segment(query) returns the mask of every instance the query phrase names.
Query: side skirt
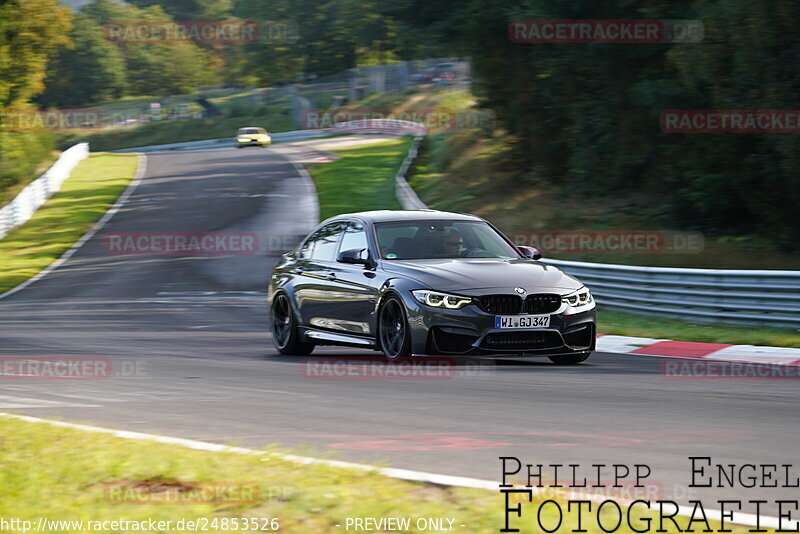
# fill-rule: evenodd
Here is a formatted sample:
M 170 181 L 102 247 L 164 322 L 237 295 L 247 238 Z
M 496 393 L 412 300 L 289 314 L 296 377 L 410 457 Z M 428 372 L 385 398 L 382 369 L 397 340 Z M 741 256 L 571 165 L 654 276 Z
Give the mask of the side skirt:
M 339 345 L 371 347 L 375 346 L 374 340 L 351 335 L 310 329 L 306 329 L 305 336 L 320 345 Z

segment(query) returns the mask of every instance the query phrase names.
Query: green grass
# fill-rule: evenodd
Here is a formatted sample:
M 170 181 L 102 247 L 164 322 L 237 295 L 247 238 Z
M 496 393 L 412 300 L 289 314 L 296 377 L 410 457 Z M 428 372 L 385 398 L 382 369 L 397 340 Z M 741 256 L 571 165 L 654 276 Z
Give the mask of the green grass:
M 555 184 L 543 177 L 528 176 L 515 160 L 512 149 L 514 140 L 503 132 L 476 128 L 463 128 L 455 130 L 432 132 L 426 140 L 420 158 L 409 181 L 424 202 L 433 208 L 451 211 L 474 213 L 490 220 L 505 232 L 599 230 L 635 231 L 644 230 L 678 231 L 660 199 L 647 191 L 635 190 L 610 197 L 574 193 L 574 187 Z M 546 255 L 555 258 L 582 261 L 672 267 L 748 269 L 800 269 L 800 254 L 784 253 L 762 236 L 748 235 L 741 236 L 705 235 L 702 253 L 680 254 L 653 253 L 613 254 L 607 253 Z M 405 95 L 406 101 L 401 103 L 397 94 L 391 96 L 393 107 L 446 108 L 458 112 L 475 111 L 470 94 L 462 90 L 449 89 L 424 96 L 417 94 Z
M 344 213 L 377 209 L 402 209 L 395 195 L 395 176 L 408 152 L 412 141 L 410 137 L 351 148 L 334 150 L 341 158 L 332 163 L 320 165 L 310 171 L 318 193 L 321 219 Z
M 194 93 L 175 95 L 160 95 L 128 96 L 105 102 L 96 103 L 81 107 L 87 109 L 102 110 L 108 113 L 150 114 L 150 103 L 159 102 L 162 108 L 162 114 L 167 112 L 171 108 L 180 104 L 188 104 L 190 111 L 197 112 L 203 109 L 196 101 L 204 97 L 214 104 L 224 109 L 232 102 L 263 92 L 266 88 L 240 89 L 230 88 L 226 89 L 206 89 Z
M 163 532 L 185 532 L 174 527 L 179 519 L 205 518 L 210 522 L 228 518 L 278 518 L 281 533 L 314 533 L 344 532 L 347 517 L 409 517 L 413 522 L 420 517 L 455 517 L 454 530 L 473 533 L 493 533 L 502 528 L 504 502 L 500 492 L 426 485 L 387 478 L 375 473 L 320 465 L 300 465 L 281 458 L 271 448 L 258 455 L 199 451 L 181 447 L 119 438 L 109 435 L 0 417 L 0 518 L 33 521 L 34 528 L 41 516 L 50 520 L 99 521 L 116 520 L 139 521 L 173 521 L 173 526 Z M 230 499 L 215 503 L 181 503 L 163 498 L 165 489 L 189 489 L 193 483 L 213 487 L 246 488 L 254 498 L 238 503 Z M 521 534 L 537 532 L 534 505 L 522 502 L 523 518 L 511 517 L 513 525 L 521 529 Z M 138 496 L 150 499 L 151 503 L 136 503 L 123 497 L 132 495 L 107 488 L 136 486 Z M 552 505 L 542 509 L 542 523 L 553 526 L 557 521 Z M 559 533 L 575 528 L 574 514 L 566 514 L 566 503 L 562 503 L 565 519 Z M 598 532 L 594 514 L 583 513 L 583 526 L 590 532 Z M 637 527 L 642 529 L 644 514 L 635 509 L 631 514 Z M 624 522 L 617 534 L 632 534 Z M 208 531 L 235 532 L 235 528 L 212 528 Z M 604 520 L 607 525 L 615 521 L 613 516 Z M 398 532 L 421 532 L 413 528 Z M 686 518 L 677 521 L 685 528 Z M 160 494 L 162 502 L 152 503 Z M 733 532 L 747 532 L 743 527 Z M 84 532 L 101 530 L 84 528 Z
M 339 96 L 348 97 L 348 89 L 334 89 L 336 90 L 331 90 L 307 92 L 300 92 L 299 96 L 306 98 L 310 101 L 313 109 L 326 109 L 330 108 L 334 101 L 334 97 Z
M 800 331 L 793 329 L 733 326 L 718 324 L 706 324 L 690 323 L 675 319 L 634 315 L 617 311 L 605 310 L 599 306 L 597 314 L 598 331 L 603 334 L 609 334 L 711 343 L 743 344 L 800 348 Z
M 100 153 L 91 155 L 74 169 L 69 179 L 64 182 L 60 191 L 52 197 L 22 226 L 11 231 L 0 243 L 0 294 L 23 282 L 45 268 L 74 244 L 105 212 L 125 189 L 136 173 L 138 157 L 134 154 L 110 154 Z

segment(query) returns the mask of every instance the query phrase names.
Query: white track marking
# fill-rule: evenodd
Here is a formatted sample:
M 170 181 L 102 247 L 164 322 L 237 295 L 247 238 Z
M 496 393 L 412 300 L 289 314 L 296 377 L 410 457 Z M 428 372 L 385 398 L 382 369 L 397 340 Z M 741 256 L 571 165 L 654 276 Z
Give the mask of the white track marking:
M 276 457 L 285 460 L 305 465 L 321 465 L 372 472 L 392 478 L 439 485 L 499 491 L 499 482 L 493 481 L 430 473 L 420 471 L 392 468 L 380 468 L 364 464 L 261 451 L 254 449 L 238 447 L 145 433 L 117 430 L 112 429 L 0 412 L 0 417 L 75 429 L 96 433 L 110 434 L 120 438 L 147 441 L 175 445 L 197 450 Z M 778 528 L 780 520 L 776 517 L 733 512 L 733 519 L 725 522 L 754 527 L 757 523 L 763 528 Z M 708 519 L 718 521 L 722 519 L 721 512 L 717 510 L 704 509 Z M 679 515 L 691 517 L 694 507 L 679 506 Z M 582 498 L 601 501 L 609 498 L 604 495 L 582 495 Z M 783 528 L 800 528 L 800 522 L 796 521 L 783 522 Z M 658 510 L 658 503 L 654 503 L 649 508 L 654 511 Z M 629 504 L 632 500 L 628 501 L 619 499 L 619 504 Z
M 7 297 L 27 287 L 45 276 L 57 268 L 69 259 L 107 223 L 120 208 L 124 205 L 135 188 L 138 186 L 146 171 L 146 156 L 143 154 L 139 154 L 138 168 L 135 177 L 123 193 L 97 223 L 72 246 L 56 260 L 49 265 L 43 270 L 19 285 L 4 293 L 0 294 L 0 299 Z
M 101 407 L 101 405 L 91 404 L 74 403 L 16 396 L 6 395 L 0 395 L 0 408 L 7 409 L 37 408 L 84 407 Z
M 606 352 L 626 353 L 643 347 L 648 346 L 663 340 L 659 339 L 638 337 L 634 337 L 610 335 L 604 335 L 597 339 L 597 351 Z
M 742 345 L 733 345 L 695 356 L 687 355 L 683 356 L 635 353 L 635 356 L 662 358 L 687 359 L 695 361 L 715 360 L 770 365 L 787 365 L 800 360 L 800 348 Z M 609 335 L 603 335 L 597 339 L 597 351 L 622 354 L 626 354 L 665 341 L 673 340 Z M 701 351 L 704 343 L 683 342 Z
M 764 363 L 789 363 L 800 360 L 800 349 L 784 347 L 775 347 L 744 345 L 734 345 L 719 350 L 702 358 L 707 359 L 737 361 L 756 361 Z

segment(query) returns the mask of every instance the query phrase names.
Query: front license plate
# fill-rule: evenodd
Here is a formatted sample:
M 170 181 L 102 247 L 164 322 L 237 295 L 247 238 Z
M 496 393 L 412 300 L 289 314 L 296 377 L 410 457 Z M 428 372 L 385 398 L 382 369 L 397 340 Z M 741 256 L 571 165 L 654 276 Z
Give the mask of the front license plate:
M 515 315 L 513 316 L 496 316 L 495 321 L 495 328 L 504 329 L 544 328 L 550 327 L 550 315 Z

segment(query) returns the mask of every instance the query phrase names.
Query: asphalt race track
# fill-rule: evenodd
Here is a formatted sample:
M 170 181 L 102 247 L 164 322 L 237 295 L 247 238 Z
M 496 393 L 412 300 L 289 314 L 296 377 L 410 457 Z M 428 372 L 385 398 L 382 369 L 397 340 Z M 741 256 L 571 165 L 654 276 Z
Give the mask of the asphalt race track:
M 661 358 L 597 353 L 584 365 L 571 368 L 539 363 L 459 361 L 456 371 L 441 379 L 384 379 L 308 377 L 312 361 L 278 356 L 269 342 L 266 282 L 282 236 L 303 236 L 315 222 L 316 207 L 312 189 L 289 158 L 290 151 L 272 149 L 226 149 L 148 154 L 145 178 L 120 211 L 64 265 L 20 292 L 0 300 L 0 357 L 65 356 L 110 358 L 113 376 L 95 380 L 29 380 L 0 377 L 0 411 L 54 418 L 146 432 L 255 447 L 275 443 L 306 453 L 432 472 L 500 480 L 500 456 L 516 456 L 528 463 L 580 464 L 588 474 L 592 464 L 649 464 L 653 480 L 663 487 L 661 498 L 741 498 L 740 489 L 685 492 L 690 478 L 688 456 L 711 456 L 715 463 L 795 463 L 800 435 L 797 380 L 681 380 L 664 378 Z M 109 254 L 102 239 L 109 232 L 168 232 L 257 232 L 263 247 L 258 255 L 198 256 Z M 352 357 L 355 362 L 377 353 L 323 347 L 314 356 Z M 759 497 L 779 500 L 786 490 L 758 490 Z

